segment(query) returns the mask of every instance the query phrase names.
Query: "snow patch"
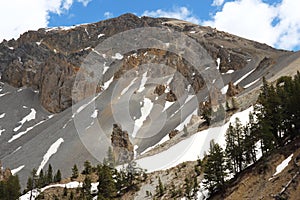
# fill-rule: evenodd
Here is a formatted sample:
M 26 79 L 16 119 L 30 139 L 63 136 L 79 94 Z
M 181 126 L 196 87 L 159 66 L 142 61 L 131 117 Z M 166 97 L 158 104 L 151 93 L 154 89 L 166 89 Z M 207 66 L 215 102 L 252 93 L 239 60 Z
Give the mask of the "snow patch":
M 19 146 L 18 148 L 14 150 L 11 154 L 13 154 L 20 150 L 22 147 L 23 146 Z
M 220 66 L 220 60 L 221 62 L 220 58 L 217 58 L 216 63 L 217 61 L 217 70 L 219 70 Z
M 247 77 L 253 72 L 256 70 L 254 69 L 252 70 L 251 71 L 247 73 L 235 82 L 234 81 L 234 85 L 236 85 L 246 78 Z
M 91 190 L 90 188 L 91 194 L 97 194 L 98 192 L 98 188 L 99 182 L 95 182 L 97 183 L 91 183 Z
M 165 105 L 163 111 L 162 112 L 166 111 L 169 107 L 173 105 L 175 102 L 173 102 L 165 101 Z
M 7 93 L 0 94 L 0 97 L 4 96 L 8 94 L 10 94 L 10 92 L 5 92 Z
M 106 62 L 104 62 L 103 67 L 103 74 L 107 73 L 106 72 L 109 68 L 109 66 L 106 66 Z
M 226 94 L 229 86 L 228 85 L 224 86 L 221 90 L 221 92 L 223 95 Z
M 89 32 L 88 31 L 86 27 L 85 30 L 86 33 L 89 37 L 90 38 Z
M 105 36 L 105 34 L 100 34 L 99 33 L 98 38 Z
M 147 71 L 143 74 L 140 86 L 137 92 L 141 92 L 146 88 L 144 86 L 147 80 L 146 74 L 147 76 Z
M 0 119 L 5 117 L 6 113 L 2 113 L 0 116 Z
M 11 170 L 12 175 L 14 176 L 15 175 L 25 167 L 25 165 L 21 165 L 23 166 L 20 166 L 17 168 Z
M 195 34 L 197 32 L 195 31 L 190 31 L 191 34 Z
M 138 77 L 134 78 L 128 86 L 122 90 L 121 95 L 125 94 L 134 83 L 137 78 Z
M 52 155 L 54 155 L 57 151 L 60 146 L 64 141 L 63 138 L 59 138 L 56 142 L 52 144 L 46 153 L 43 157 L 43 159 L 40 165 L 37 170 L 37 175 L 38 175 L 48 161 Z
M 98 114 L 98 110 L 95 110 L 91 116 L 91 117 L 95 119 L 96 117 L 97 119 Z
M 106 90 L 113 81 L 113 77 L 114 79 L 113 75 L 110 79 L 103 84 L 103 89 Z
M 290 156 L 283 161 L 276 167 L 276 171 L 273 175 L 272 177 L 274 177 L 280 173 L 287 167 L 293 156 L 293 154 L 290 155 Z
M 46 121 L 48 120 L 43 120 L 33 126 L 28 128 L 24 131 L 17 133 L 19 134 L 13 135 L 13 136 L 8 142 L 10 143 L 15 140 L 26 134 L 27 132 L 31 130 L 35 127 L 45 122 Z
M 99 93 L 94 97 L 90 100 L 90 101 L 83 105 L 79 107 L 76 111 L 76 112 L 73 113 L 72 118 L 74 118 L 76 114 L 80 113 L 83 109 L 85 109 L 88 105 L 94 101 L 99 97 L 101 93 Z M 63 128 L 65 128 L 70 121 L 72 121 L 72 119 L 70 119 L 64 126 Z
M 137 155 L 137 151 L 136 150 L 138 149 L 138 145 L 134 145 L 134 150 L 133 148 L 134 155 L 134 159 L 135 159 Z
M 244 86 L 244 88 L 247 88 L 253 85 L 257 82 L 258 82 L 260 78 L 259 78 L 254 81 Z
M 230 74 L 236 72 L 233 70 L 228 70 L 226 73 L 226 74 Z
M 0 129 L 0 137 L 1 135 L 5 130 L 6 129 Z
M 123 55 L 119 54 L 121 53 L 116 53 L 113 57 L 112 55 L 112 59 L 122 60 L 123 59 Z
M 162 138 L 158 143 L 153 146 L 149 147 L 142 152 L 141 155 L 142 155 L 158 146 L 169 140 L 170 140 L 169 134 L 168 134 Z
M 188 161 L 194 161 L 199 158 L 203 158 L 205 152 L 209 151 L 209 146 L 210 140 L 214 139 L 216 143 L 220 144 L 224 148 L 226 144 L 225 139 L 225 134 L 230 122 L 234 122 L 236 118 L 240 119 L 242 124 L 246 124 L 249 120 L 249 113 L 253 111 L 253 106 L 243 111 L 235 114 L 234 114 L 227 123 L 221 126 L 207 129 L 208 130 L 201 131 L 193 135 L 186 139 L 181 141 L 168 149 L 152 156 L 146 157 L 136 160 L 137 164 L 139 164 L 141 168 L 147 169 L 148 173 L 159 170 L 165 170 L 175 166 L 183 162 Z
M 82 187 L 83 184 L 80 182 L 74 181 L 66 184 L 56 184 L 45 186 L 46 187 L 39 189 L 41 190 L 36 189 L 32 189 L 34 190 L 28 192 L 20 197 L 19 200 L 31 200 L 35 200 L 40 193 L 41 192 L 43 192 L 48 189 L 58 187 L 70 189 Z M 93 184 L 97 184 L 96 183 L 92 183 L 92 188 L 93 186 Z M 31 194 L 32 192 L 32 198 L 30 199 Z
M 139 129 L 140 129 L 147 117 L 150 113 L 152 109 L 153 105 L 153 103 L 150 99 L 146 98 L 144 98 L 143 103 L 144 101 L 143 107 L 141 109 L 141 116 L 140 118 L 135 120 L 134 129 L 132 135 L 132 137 L 135 137 Z
M 28 122 L 36 118 L 36 113 L 35 109 L 31 108 L 31 112 L 20 121 L 19 123 L 21 123 L 19 126 L 13 129 L 14 132 L 18 131 L 23 125 L 25 122 Z

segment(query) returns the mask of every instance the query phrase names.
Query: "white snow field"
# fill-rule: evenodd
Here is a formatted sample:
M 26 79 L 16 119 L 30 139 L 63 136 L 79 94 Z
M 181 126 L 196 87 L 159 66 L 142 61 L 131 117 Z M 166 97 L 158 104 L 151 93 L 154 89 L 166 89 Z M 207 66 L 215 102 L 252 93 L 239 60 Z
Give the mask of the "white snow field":
M 45 186 L 45 187 L 40 189 L 40 190 L 35 189 L 33 190 L 28 192 L 20 197 L 19 200 L 31 200 L 35 200 L 35 199 L 40 193 L 41 192 L 45 191 L 46 189 L 58 187 L 64 188 L 65 187 L 69 189 L 75 188 L 82 187 L 82 183 L 81 182 L 73 181 L 74 182 L 70 182 L 66 184 L 56 184 Z M 32 198 L 30 199 L 31 191 L 32 193 Z M 94 185 L 92 182 L 92 187 L 94 187 Z
M 197 133 L 184 140 L 181 141 L 175 145 L 164 151 L 159 153 L 152 156 L 146 157 L 136 160 L 137 164 L 141 167 L 148 170 L 146 172 L 151 172 L 161 170 L 165 170 L 175 166 L 183 162 L 188 161 L 194 161 L 199 158 L 203 158 L 204 154 L 209 150 L 209 143 L 213 138 L 217 144 L 218 142 L 224 149 L 225 145 L 225 134 L 230 122 L 234 123 L 236 118 L 239 118 L 242 124 L 246 124 L 249 119 L 249 113 L 253 111 L 253 106 L 243 111 L 235 114 L 231 117 L 229 121 L 222 126 L 210 128 L 206 130 Z
M 35 200 L 38 195 L 42 192 L 43 192 L 48 189 L 53 188 L 59 188 L 57 187 L 71 189 L 75 188 L 82 187 L 83 183 L 81 182 L 74 181 L 64 184 L 54 184 L 46 186 L 40 189 L 41 190 L 35 189 L 33 190 L 28 192 L 20 197 L 19 200 L 31 200 Z M 94 194 L 98 192 L 98 188 L 99 182 L 95 182 L 97 183 L 91 183 L 91 193 Z M 30 199 L 30 195 L 32 191 L 32 198 Z
M 142 108 L 141 106 L 141 116 L 140 118 L 135 120 L 134 130 L 133 131 L 132 136 L 135 137 L 138 131 L 142 126 L 144 121 L 145 121 L 147 117 L 150 113 L 152 109 L 153 105 L 153 103 L 150 99 L 146 98 L 145 97 L 143 101 L 144 103 Z
M 14 176 L 15 175 L 25 167 L 25 165 L 22 165 L 16 168 L 11 170 L 11 174 Z
M 51 145 L 46 153 L 43 157 L 43 159 L 40 165 L 37 170 L 37 175 L 38 175 L 48 161 L 52 155 L 54 155 L 57 151 L 60 146 L 64 141 L 63 138 L 59 138 L 58 140 Z

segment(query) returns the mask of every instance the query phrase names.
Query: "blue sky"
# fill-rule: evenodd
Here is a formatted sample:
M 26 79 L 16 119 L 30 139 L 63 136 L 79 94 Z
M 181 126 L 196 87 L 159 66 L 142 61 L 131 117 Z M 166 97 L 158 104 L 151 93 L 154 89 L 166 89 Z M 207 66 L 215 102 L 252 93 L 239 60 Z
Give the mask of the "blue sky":
M 109 18 L 118 16 L 125 13 L 133 13 L 139 16 L 146 15 L 154 17 L 171 17 L 181 19 L 202 25 L 211 26 L 220 30 L 270 45 L 277 48 L 292 50 L 300 50 L 300 10 L 300 0 L 180 0 L 86 0 L 0 0 L 0 40 L 5 39 L 18 38 L 20 34 L 28 30 L 36 30 L 43 27 L 69 26 L 78 24 L 95 22 Z
M 133 13 L 139 16 L 143 15 L 144 11 L 155 11 L 160 9 L 169 12 L 174 11 L 182 7 L 186 7 L 188 9 L 198 18 L 204 20 L 209 20 L 209 12 L 213 12 L 217 9 L 215 6 L 211 6 L 212 1 L 206 0 L 200 3 L 199 4 L 200 0 L 190 0 L 186 1 L 174 0 L 153 0 L 149 1 L 137 0 L 127 0 L 111 1 L 97 0 L 93 0 L 85 7 L 82 3 L 78 2 L 73 3 L 70 9 L 59 15 L 54 13 L 50 14 L 49 26 L 71 25 L 84 23 L 95 22 L 108 18 L 105 14 L 110 13 L 112 17 L 116 17 L 122 14 L 127 13 Z

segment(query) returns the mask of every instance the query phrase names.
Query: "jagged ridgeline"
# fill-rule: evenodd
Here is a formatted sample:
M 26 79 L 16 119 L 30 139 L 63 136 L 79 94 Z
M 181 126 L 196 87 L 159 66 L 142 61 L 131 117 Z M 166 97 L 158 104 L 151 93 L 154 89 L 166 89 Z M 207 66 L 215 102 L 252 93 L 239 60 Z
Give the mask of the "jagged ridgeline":
M 0 104 L 0 160 L 18 174 L 21 186 L 25 187 L 27 179 L 32 169 L 43 170 L 51 163 L 55 172 L 59 169 L 64 177 L 71 177 L 71 169 L 75 163 L 80 170 L 83 166 L 84 161 L 88 160 L 95 166 L 104 159 L 109 148 L 119 164 L 136 157 L 137 163 L 143 168 L 153 171 L 169 165 L 156 163 L 142 162 L 149 157 L 173 146 L 215 123 L 220 123 L 235 112 L 246 109 L 256 101 L 263 76 L 271 82 L 283 75 L 293 75 L 299 67 L 299 52 L 293 52 L 280 50 L 208 27 L 204 27 L 176 19 L 140 17 L 130 14 L 126 14 L 119 17 L 95 23 L 70 27 L 42 28 L 37 31 L 29 31 L 21 35 L 17 40 L 3 41 L 0 45 L 0 71 L 1 75 Z M 97 46 L 106 42 L 124 32 L 153 27 L 181 34 L 203 48 L 212 62 L 210 66 L 194 65 L 180 54 L 163 49 L 148 47 L 123 52 L 116 52 L 108 58 L 113 62 L 95 66 L 103 76 L 94 87 L 86 85 L 74 100 L 73 91 L 77 75 L 83 71 L 82 67 L 88 57 L 92 55 L 105 58 L 102 54 L 98 55 Z M 205 77 L 205 72 L 210 70 L 217 73 L 219 77 Z M 175 46 L 165 41 L 164 46 Z M 150 82 L 154 78 L 159 78 L 157 82 Z M 223 87 L 212 87 L 216 84 Z M 164 71 L 166 65 L 168 70 Z

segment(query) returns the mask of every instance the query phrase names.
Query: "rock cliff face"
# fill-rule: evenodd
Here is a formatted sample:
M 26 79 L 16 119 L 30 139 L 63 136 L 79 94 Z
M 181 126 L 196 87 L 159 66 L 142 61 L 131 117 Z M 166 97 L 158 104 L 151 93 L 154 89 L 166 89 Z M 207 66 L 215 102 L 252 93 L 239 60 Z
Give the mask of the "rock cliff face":
M 115 124 L 113 126 L 113 131 L 111 137 L 111 143 L 113 147 L 113 151 L 116 161 L 116 163 L 124 163 L 128 162 L 132 160 L 134 155 L 133 149 L 133 145 L 131 143 L 129 139 L 129 135 L 128 135 L 127 131 L 122 131 L 121 127 L 119 125 Z
M 0 181 L 7 181 L 8 179 L 12 174 L 11 175 L 11 170 L 9 168 L 3 169 L 1 162 L 0 160 Z
M 83 60 L 99 43 L 116 34 L 127 30 L 144 27 L 166 27 L 183 33 L 194 39 L 204 47 L 218 66 L 220 73 L 224 73 L 234 70 L 241 69 L 251 62 L 256 65 L 260 62 L 268 64 L 270 60 L 275 60 L 280 55 L 288 53 L 276 50 L 268 46 L 244 39 L 207 27 L 203 27 L 179 20 L 160 18 L 156 19 L 147 17 L 140 18 L 131 14 L 126 14 L 119 17 L 92 24 L 63 28 L 53 28 L 47 29 L 43 28 L 36 31 L 29 31 L 20 36 L 18 40 L 3 41 L 0 45 L 0 72 L 2 75 L 2 81 L 6 82 L 15 87 L 21 87 L 25 86 L 30 87 L 40 92 L 40 100 L 43 106 L 49 111 L 55 113 L 61 112 L 72 105 L 72 97 L 71 92 L 76 74 L 80 67 Z M 144 49 L 125 56 L 121 63 L 121 68 L 115 72 L 115 80 L 128 70 L 143 64 L 154 63 L 165 64 L 175 69 L 182 74 L 196 92 L 200 90 L 204 85 L 204 79 L 181 57 L 165 51 L 156 49 Z M 176 100 L 172 92 L 179 96 L 187 85 L 179 78 L 174 78 L 170 85 L 170 90 L 167 96 L 167 101 L 172 101 Z M 159 94 L 162 94 L 162 86 L 155 91 Z M 81 98 L 91 95 L 88 93 Z M 268 62 L 262 58 L 268 58 Z
M 240 93 L 243 89 L 243 88 L 238 85 L 234 85 L 233 82 L 229 82 L 228 87 L 227 93 L 226 94 L 230 97 L 232 97 Z

